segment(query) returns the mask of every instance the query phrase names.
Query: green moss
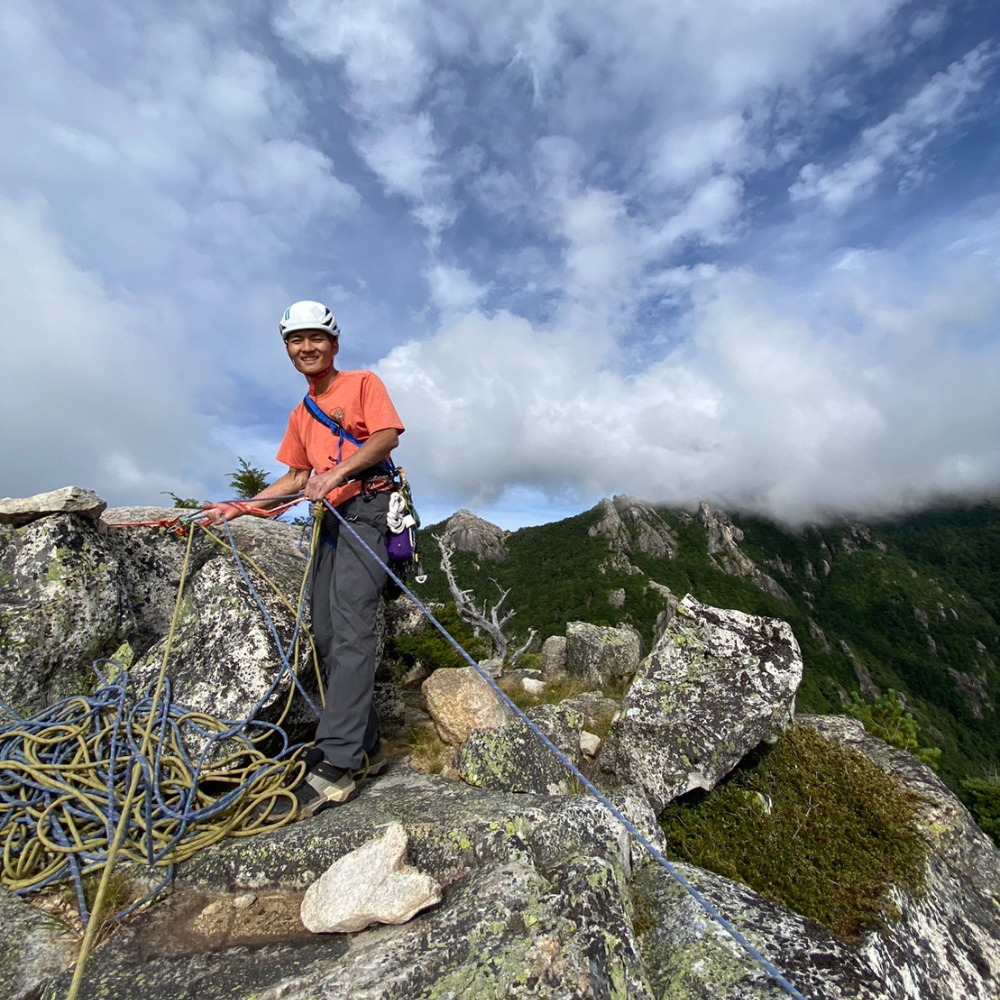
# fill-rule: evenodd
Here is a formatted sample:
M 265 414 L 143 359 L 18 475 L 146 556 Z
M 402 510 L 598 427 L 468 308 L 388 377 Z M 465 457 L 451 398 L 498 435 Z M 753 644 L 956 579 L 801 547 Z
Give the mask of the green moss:
M 922 888 L 928 849 L 917 828 L 914 800 L 862 755 L 829 743 L 804 726 L 785 733 L 773 748 L 698 803 L 672 803 L 660 819 L 670 851 L 689 862 L 745 884 L 852 942 L 871 929 L 884 928 L 889 912 L 888 891 L 893 884 L 918 895 Z

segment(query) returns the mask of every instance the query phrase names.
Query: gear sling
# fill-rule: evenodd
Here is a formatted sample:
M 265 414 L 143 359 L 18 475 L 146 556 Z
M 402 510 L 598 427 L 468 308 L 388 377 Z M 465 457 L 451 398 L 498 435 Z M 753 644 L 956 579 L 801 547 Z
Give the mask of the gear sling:
M 368 482 L 377 479 L 382 479 L 392 484 L 388 522 L 389 531 L 388 556 L 390 568 L 400 577 L 406 576 L 411 570 L 415 570 L 414 581 L 422 584 L 426 579 L 418 554 L 417 536 L 420 520 L 412 501 L 412 495 L 403 468 L 395 465 L 388 456 L 376 465 L 365 470 L 358 476 L 365 490 Z M 322 411 L 308 393 L 303 401 L 306 411 L 338 437 L 337 461 L 339 462 L 344 439 L 360 449 L 362 443 L 347 431 L 334 419 Z

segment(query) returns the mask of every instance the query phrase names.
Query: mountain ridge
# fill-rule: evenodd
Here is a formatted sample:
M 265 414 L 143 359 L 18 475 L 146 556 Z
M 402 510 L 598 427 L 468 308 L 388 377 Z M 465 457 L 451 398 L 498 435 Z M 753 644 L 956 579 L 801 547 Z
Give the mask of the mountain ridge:
M 448 532 L 449 520 L 425 529 L 425 562 L 431 578 L 419 594 L 447 602 L 449 593 L 434 558 L 431 537 L 439 534 L 456 547 L 454 562 L 459 582 L 481 602 L 495 599 L 499 588 L 511 590 L 506 603 L 518 613 L 511 623 L 517 636 L 538 628 L 540 640 L 564 632 L 566 621 L 581 620 L 603 625 L 633 624 L 651 645 L 670 594 L 678 599 L 688 592 L 705 603 L 788 620 L 803 650 L 807 669 L 799 696 L 800 711 L 827 715 L 845 711 L 855 691 L 869 700 L 896 690 L 920 724 L 926 741 L 942 747 L 941 775 L 954 786 L 964 777 L 992 773 L 1000 756 L 1000 718 L 997 694 L 1000 674 L 1000 506 L 997 500 L 945 505 L 893 519 L 787 528 L 759 516 L 727 512 L 703 502 L 695 512 L 661 507 L 620 494 L 568 519 L 503 533 L 503 559 L 496 561 L 497 528 L 489 525 L 490 561 L 476 551 L 475 532 L 463 517 L 461 545 Z

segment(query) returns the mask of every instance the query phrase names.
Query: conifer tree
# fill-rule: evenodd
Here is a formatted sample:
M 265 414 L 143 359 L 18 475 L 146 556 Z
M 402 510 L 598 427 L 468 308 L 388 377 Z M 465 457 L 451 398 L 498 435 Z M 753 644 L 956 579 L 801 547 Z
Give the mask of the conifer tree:
M 229 484 L 234 491 L 236 499 L 247 500 L 255 496 L 268 485 L 268 478 L 265 470 L 253 467 L 243 458 L 238 457 L 240 468 L 230 475 Z

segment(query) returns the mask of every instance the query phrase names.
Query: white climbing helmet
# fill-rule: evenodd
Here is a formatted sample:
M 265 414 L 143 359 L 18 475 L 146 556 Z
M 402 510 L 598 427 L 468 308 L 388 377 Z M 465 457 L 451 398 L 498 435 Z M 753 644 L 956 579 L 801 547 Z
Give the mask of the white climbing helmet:
M 334 337 L 339 337 L 340 331 L 332 312 L 324 305 L 316 301 L 302 300 L 294 303 L 285 310 L 279 323 L 279 331 L 285 342 L 291 333 L 300 331 L 313 330 L 323 331 Z

